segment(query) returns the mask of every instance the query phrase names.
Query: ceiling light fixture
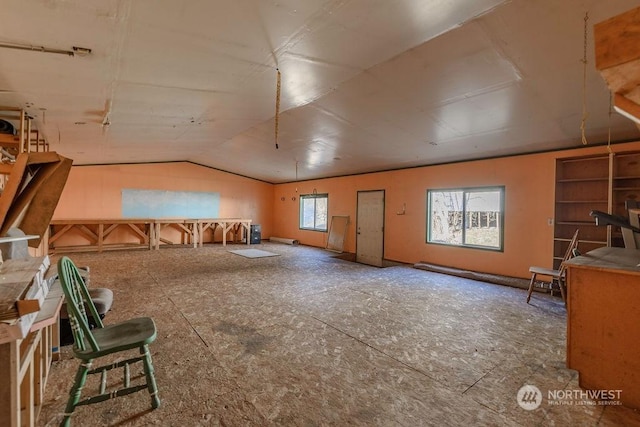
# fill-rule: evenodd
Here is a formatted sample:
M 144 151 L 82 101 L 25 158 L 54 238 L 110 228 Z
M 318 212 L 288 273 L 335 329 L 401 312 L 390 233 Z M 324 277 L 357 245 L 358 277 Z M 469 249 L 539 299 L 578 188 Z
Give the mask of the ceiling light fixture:
M 640 105 L 621 94 L 617 92 L 614 97 L 614 106 L 615 111 L 638 124 L 640 124 Z
M 92 52 L 92 50 L 88 48 L 73 46 L 71 50 L 67 50 L 47 47 L 43 46 L 37 46 L 25 44 L 10 43 L 0 42 L 0 48 L 23 50 L 46 53 L 61 54 L 69 56 L 86 56 Z

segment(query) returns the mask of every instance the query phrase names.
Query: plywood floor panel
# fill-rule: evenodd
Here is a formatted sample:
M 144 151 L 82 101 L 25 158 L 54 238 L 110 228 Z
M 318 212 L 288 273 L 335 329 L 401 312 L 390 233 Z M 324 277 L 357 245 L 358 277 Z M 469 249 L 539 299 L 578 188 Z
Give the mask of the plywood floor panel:
M 333 258 L 333 253 L 314 248 L 264 243 L 255 247 L 282 254 L 278 257 L 248 259 L 226 252 L 232 246 L 208 245 L 203 248 L 169 248 L 158 251 L 127 251 L 73 255 L 74 262 L 91 267 L 92 287 L 105 286 L 114 290 L 114 305 L 104 322 L 113 322 L 135 316 L 152 316 L 158 327 L 158 338 L 151 348 L 163 405 L 152 412 L 145 392 L 77 409 L 75 425 L 189 425 L 396 426 L 541 425 L 640 425 L 640 414 L 621 407 L 543 406 L 532 412 L 518 407 L 515 394 L 523 384 L 535 384 L 541 389 L 578 389 L 576 373 L 565 368 L 566 315 L 560 298 L 535 294 L 531 306 L 525 303 L 526 291 L 399 266 L 381 269 Z M 59 421 L 77 364 L 66 346 L 60 361 L 53 364 L 39 425 L 54 425 Z

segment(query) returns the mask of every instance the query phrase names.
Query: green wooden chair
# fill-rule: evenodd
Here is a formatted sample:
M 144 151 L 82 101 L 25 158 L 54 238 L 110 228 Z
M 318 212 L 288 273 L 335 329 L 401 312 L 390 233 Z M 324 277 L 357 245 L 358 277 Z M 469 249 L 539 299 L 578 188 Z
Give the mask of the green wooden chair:
M 77 406 L 101 402 L 116 397 L 127 395 L 147 388 L 151 396 L 151 404 L 154 409 L 160 405 L 151 357 L 148 346 L 156 337 L 156 329 L 154 321 L 147 317 L 131 319 L 120 323 L 104 326 L 90 297 L 86 286 L 76 266 L 68 257 L 62 257 L 58 263 L 58 274 L 65 296 L 74 339 L 73 354 L 82 361 L 76 373 L 74 384 L 70 392 L 63 420 L 60 426 L 69 426 L 71 416 Z M 97 358 L 137 348 L 141 352 L 139 356 L 93 368 L 92 364 Z M 114 391 L 106 391 L 107 371 L 119 367 L 124 367 L 124 387 Z M 98 394 L 80 400 L 88 374 L 102 374 Z M 130 364 L 142 361 L 146 378 L 144 384 L 132 386 L 130 380 Z M 93 331 L 89 326 L 87 309 L 97 324 Z

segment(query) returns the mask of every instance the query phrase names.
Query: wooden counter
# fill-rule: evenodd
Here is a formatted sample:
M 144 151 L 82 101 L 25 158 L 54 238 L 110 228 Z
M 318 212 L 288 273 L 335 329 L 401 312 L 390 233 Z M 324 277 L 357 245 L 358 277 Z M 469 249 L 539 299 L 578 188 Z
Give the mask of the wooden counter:
M 139 248 L 154 249 L 154 237 L 156 229 L 153 219 L 130 219 L 77 219 L 55 220 L 50 222 L 49 228 L 50 236 L 48 241 L 50 250 L 64 248 L 65 252 L 82 251 L 101 251 L 111 249 L 124 249 Z M 81 243 L 77 245 L 61 245 L 59 241 L 64 236 L 74 234 Z
M 29 287 L 28 293 L 36 295 L 41 302 L 39 311 L 27 314 L 14 321 L 0 324 L 0 379 L 0 425 L 13 427 L 24 426 L 34 426 L 41 406 L 52 360 L 57 360 L 59 353 L 59 333 L 58 324 L 59 314 L 63 299 L 63 293 L 59 282 L 53 282 L 51 277 L 47 278 L 48 257 L 5 261 L 0 268 L 0 287 L 15 282 L 19 276 Z
M 609 247 L 603 247 L 567 261 L 567 367 L 579 371 L 579 383 L 582 388 L 593 390 L 621 390 L 621 400 L 623 405 L 640 410 L 640 266 L 640 250 Z
M 216 230 L 220 230 L 223 246 L 231 236 L 231 241 L 244 241 L 250 245 L 250 235 L 251 219 L 231 218 L 198 219 L 180 218 L 151 218 L 121 219 L 70 219 L 54 220 L 50 222 L 49 253 L 81 251 L 96 251 L 101 252 L 105 250 L 142 248 L 147 249 L 158 249 L 163 245 L 189 245 L 195 248 L 203 246 L 205 233 L 209 236 L 209 242 L 214 243 Z
M 197 219 L 198 231 L 201 247 L 203 244 L 203 237 L 207 229 L 211 229 L 213 234 L 218 226 L 222 231 L 222 240 L 223 246 L 226 246 L 227 238 L 228 234 L 231 233 L 235 242 L 235 237 L 239 234 L 240 241 L 245 240 L 248 246 L 250 243 L 250 229 L 252 220 L 248 219 L 228 218 L 219 218 L 215 219 Z

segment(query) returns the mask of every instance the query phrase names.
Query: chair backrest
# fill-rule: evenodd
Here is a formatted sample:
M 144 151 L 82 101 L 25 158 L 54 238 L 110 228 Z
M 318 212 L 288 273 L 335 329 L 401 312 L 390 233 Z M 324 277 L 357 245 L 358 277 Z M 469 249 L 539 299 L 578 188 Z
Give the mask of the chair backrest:
M 579 229 L 576 229 L 572 238 L 568 246 L 559 268 L 559 277 L 564 277 L 564 275 L 566 268 L 565 262 L 574 256 L 574 251 L 577 249 Z
M 74 345 L 77 350 L 82 351 L 88 350 L 87 346 L 90 346 L 92 351 L 100 351 L 99 346 L 91 332 L 88 319 L 88 314 L 92 317 L 98 328 L 104 327 L 88 291 L 86 285 L 74 263 L 68 257 L 64 256 L 58 262 L 58 273 L 61 284 L 66 300 L 69 317 L 74 340 Z M 87 308 L 89 312 L 87 315 Z

